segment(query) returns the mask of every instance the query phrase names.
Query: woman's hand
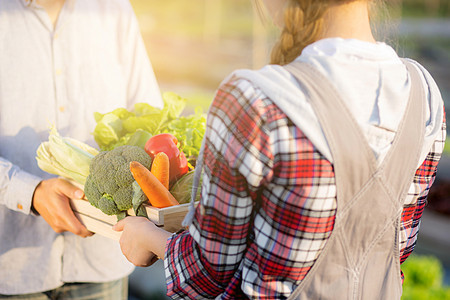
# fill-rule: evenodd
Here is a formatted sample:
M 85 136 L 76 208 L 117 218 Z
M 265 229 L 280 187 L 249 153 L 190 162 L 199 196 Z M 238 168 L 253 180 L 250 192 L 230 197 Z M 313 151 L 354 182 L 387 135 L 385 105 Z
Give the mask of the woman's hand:
M 36 187 L 33 197 L 32 206 L 44 219 L 52 228 L 55 232 L 60 233 L 68 231 L 82 237 L 87 237 L 93 235 L 76 217 L 70 205 L 69 198 L 76 199 L 81 199 L 84 195 L 83 191 L 64 179 L 56 178 L 44 180 Z
M 167 239 L 172 235 L 168 232 L 159 228 L 156 225 L 146 218 L 142 217 L 134 217 L 130 216 L 123 219 L 113 226 L 113 230 L 122 231 L 122 234 L 119 242 L 123 253 L 128 260 L 135 265 L 141 267 L 146 267 L 152 265 L 159 258 L 163 259 Z

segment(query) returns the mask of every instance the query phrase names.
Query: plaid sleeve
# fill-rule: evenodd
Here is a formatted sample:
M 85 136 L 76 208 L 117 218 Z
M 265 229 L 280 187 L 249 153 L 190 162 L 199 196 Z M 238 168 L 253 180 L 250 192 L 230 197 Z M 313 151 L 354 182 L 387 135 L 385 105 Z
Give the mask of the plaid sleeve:
M 201 203 L 197 207 L 193 223 L 187 232 L 168 240 L 166 262 L 167 276 L 171 276 L 167 286 L 169 296 L 174 297 L 186 295 L 194 299 L 213 298 L 224 291 L 241 263 L 247 244 L 247 237 L 255 193 L 260 183 L 271 171 L 272 160 L 268 133 L 262 129 L 264 109 L 254 109 L 265 106 L 248 100 L 254 95 L 250 90 L 229 83 L 220 87 L 209 111 L 205 137 L 204 162 Z
M 400 238 L 400 263 L 404 262 L 414 250 L 416 243 L 420 225 L 420 221 L 427 202 L 427 198 L 429 191 L 435 180 L 438 164 L 442 154 L 446 137 L 446 127 L 445 114 L 441 131 L 442 134 L 437 138 L 423 163 L 416 171 L 413 183 L 408 194 L 408 198 L 402 212 Z M 402 279 L 404 278 L 402 272 Z

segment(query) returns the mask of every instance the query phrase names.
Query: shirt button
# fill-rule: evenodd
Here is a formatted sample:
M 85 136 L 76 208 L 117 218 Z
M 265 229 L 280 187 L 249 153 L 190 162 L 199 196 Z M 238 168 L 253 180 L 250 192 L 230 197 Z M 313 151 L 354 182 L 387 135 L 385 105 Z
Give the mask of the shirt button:
M 56 69 L 55 72 L 57 76 L 58 74 L 58 76 L 62 74 L 62 70 L 60 69 Z
M 56 32 L 53 37 L 54 39 L 58 39 L 59 36 Z
M 17 208 L 21 210 L 23 209 L 23 206 L 21 204 L 17 204 Z
M 59 109 L 60 112 L 64 112 L 65 111 L 65 107 L 64 106 L 60 106 Z

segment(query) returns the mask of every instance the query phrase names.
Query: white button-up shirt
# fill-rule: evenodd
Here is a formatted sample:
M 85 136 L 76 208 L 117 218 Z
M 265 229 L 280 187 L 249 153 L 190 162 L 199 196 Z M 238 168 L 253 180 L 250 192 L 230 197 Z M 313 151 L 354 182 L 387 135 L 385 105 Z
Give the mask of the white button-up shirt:
M 48 139 L 49 125 L 55 125 L 61 135 L 71 137 L 95 146 L 92 132 L 95 127 L 94 112 L 107 112 L 119 107 L 131 108 L 135 102 L 147 102 L 157 107 L 162 107 L 161 96 L 139 30 L 137 21 L 131 6 L 127 0 L 66 0 L 55 27 L 44 9 L 32 1 L 22 0 L 0 0 L 0 294 L 21 294 L 49 290 L 68 282 L 103 282 L 117 279 L 129 274 L 134 269 L 121 253 L 118 243 L 97 235 L 83 239 L 70 233 L 56 234 L 41 217 L 30 214 L 32 194 L 39 181 L 50 176 L 38 168 L 35 157 L 39 144 Z

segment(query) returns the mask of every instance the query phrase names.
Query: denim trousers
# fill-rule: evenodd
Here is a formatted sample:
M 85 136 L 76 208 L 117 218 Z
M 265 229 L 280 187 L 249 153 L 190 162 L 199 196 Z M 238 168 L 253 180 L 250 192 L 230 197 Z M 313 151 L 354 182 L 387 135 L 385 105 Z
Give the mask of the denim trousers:
M 17 295 L 0 295 L 0 299 L 6 299 L 13 300 L 17 299 L 25 300 L 23 299 L 38 300 L 76 300 L 123 300 L 128 299 L 128 277 L 111 282 L 101 283 L 67 283 L 62 286 L 50 291 L 29 294 Z

